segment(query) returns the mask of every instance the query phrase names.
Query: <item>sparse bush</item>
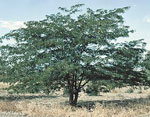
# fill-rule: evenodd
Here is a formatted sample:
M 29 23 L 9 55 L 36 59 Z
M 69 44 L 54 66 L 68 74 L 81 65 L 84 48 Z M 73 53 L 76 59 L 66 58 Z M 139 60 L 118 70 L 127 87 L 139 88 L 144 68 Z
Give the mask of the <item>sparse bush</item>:
M 134 92 L 133 88 L 129 88 L 125 93 L 133 93 Z
M 106 92 L 104 93 L 109 92 L 116 87 L 117 87 L 119 86 L 115 83 L 110 82 L 112 81 L 107 81 L 103 80 L 101 81 L 94 81 L 88 85 L 85 91 L 86 93 L 90 95 L 97 96 L 99 94 L 101 93 L 99 92 Z
M 144 90 L 148 90 L 150 87 L 148 86 L 144 86 Z
M 142 87 L 140 85 L 138 93 L 140 93 L 138 94 L 142 93 Z
M 97 85 L 93 84 L 90 86 L 88 86 L 85 92 L 89 95 L 93 96 L 97 96 L 99 92 L 99 89 Z
M 69 89 L 68 88 L 64 88 L 63 91 L 63 96 L 69 96 Z

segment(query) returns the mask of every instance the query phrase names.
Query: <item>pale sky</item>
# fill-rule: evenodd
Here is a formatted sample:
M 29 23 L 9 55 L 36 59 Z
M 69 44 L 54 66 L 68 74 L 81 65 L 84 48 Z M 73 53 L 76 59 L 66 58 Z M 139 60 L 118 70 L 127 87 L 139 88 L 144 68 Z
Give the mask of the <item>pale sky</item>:
M 68 8 L 73 5 L 81 3 L 86 5 L 83 7 L 89 7 L 93 9 L 101 9 L 99 8 L 106 9 L 110 9 L 123 7 L 127 6 L 131 6 L 131 9 L 130 9 L 123 15 L 125 19 L 126 23 L 125 24 L 130 26 L 130 27 L 136 31 L 133 35 L 132 33 L 129 38 L 121 39 L 120 38 L 121 41 L 128 40 L 126 41 L 131 40 L 144 39 L 147 44 L 147 49 L 149 49 L 150 51 L 150 0 L 0 0 L 0 36 L 1 36 L 9 32 L 10 30 L 19 28 L 19 27 L 23 26 L 23 22 L 29 21 L 32 20 L 41 20 L 45 18 L 45 15 L 48 15 L 53 14 L 58 12 L 58 7 L 68 7 Z

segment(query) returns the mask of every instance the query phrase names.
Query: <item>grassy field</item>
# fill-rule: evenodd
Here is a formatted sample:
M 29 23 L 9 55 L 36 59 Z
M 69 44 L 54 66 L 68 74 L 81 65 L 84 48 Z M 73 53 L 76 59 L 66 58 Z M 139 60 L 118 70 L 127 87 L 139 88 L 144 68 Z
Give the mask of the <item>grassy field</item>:
M 80 94 L 79 100 L 78 107 L 72 107 L 68 105 L 68 97 L 63 97 L 61 92 L 58 92 L 49 96 L 45 96 L 44 94 L 36 94 L 14 95 L 8 95 L 7 92 L 2 90 L 2 88 L 9 86 L 6 84 L 0 83 L 0 88 L 1 86 L 0 93 L 0 112 L 9 112 L 22 113 L 28 117 L 137 117 L 144 114 L 150 114 L 150 93 L 149 89 L 143 90 L 145 89 L 138 89 L 131 91 L 131 89 L 129 88 L 116 89 L 114 90 L 110 93 L 103 93 L 102 92 L 100 96 L 89 96 L 83 93 Z

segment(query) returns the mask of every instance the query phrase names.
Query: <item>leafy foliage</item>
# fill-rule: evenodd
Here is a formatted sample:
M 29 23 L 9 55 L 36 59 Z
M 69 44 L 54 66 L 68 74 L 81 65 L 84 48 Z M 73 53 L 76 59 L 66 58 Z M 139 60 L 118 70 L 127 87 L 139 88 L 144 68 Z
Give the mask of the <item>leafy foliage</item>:
M 148 79 L 150 80 L 150 51 L 147 51 L 143 64 L 143 65 L 145 68 L 145 70 L 147 74 Z
M 81 88 L 85 86 L 89 81 L 100 80 L 104 80 L 113 82 L 122 85 L 139 85 L 147 83 L 146 79 L 145 74 L 140 65 L 144 51 L 144 43 L 140 40 L 129 42 L 123 43 L 119 43 L 115 42 L 118 38 L 123 37 L 127 37 L 134 31 L 129 29 L 129 26 L 125 26 L 123 18 L 121 14 L 125 12 L 129 7 L 120 8 L 109 10 L 98 9 L 94 11 L 88 7 L 85 13 L 77 15 L 72 15 L 80 11 L 81 4 L 72 6 L 70 9 L 62 8 L 58 8 L 65 12 L 64 15 L 60 12 L 56 14 L 48 15 L 47 14 L 46 19 L 39 21 L 30 21 L 25 23 L 26 27 L 11 31 L 11 32 L 5 35 L 1 38 L 1 42 L 6 39 L 10 40 L 12 39 L 16 41 L 16 43 L 14 46 L 8 45 L 1 47 L 2 60 L 5 62 L 7 77 L 2 81 L 11 83 L 10 89 L 16 92 L 21 93 L 31 92 L 31 93 L 44 91 L 44 92 L 48 93 L 51 91 L 59 90 L 62 87 L 67 87 L 69 91 L 70 97 L 70 105 L 76 105 L 78 97 L 78 93 L 80 92 Z

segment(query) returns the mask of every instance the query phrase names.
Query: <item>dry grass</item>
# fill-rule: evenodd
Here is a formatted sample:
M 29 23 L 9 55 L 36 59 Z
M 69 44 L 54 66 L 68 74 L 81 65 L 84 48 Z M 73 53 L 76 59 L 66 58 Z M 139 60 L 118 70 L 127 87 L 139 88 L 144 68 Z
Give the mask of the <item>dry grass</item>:
M 54 104 L 48 105 L 44 104 L 40 104 L 40 102 L 30 101 L 20 101 L 10 102 L 6 101 L 4 102 L 0 102 L 1 107 L 0 110 L 0 111 L 4 112 L 5 111 L 9 112 L 9 111 L 26 113 L 27 114 L 33 117 L 133 117 L 141 114 L 150 113 L 150 100 L 149 99 L 145 100 L 140 100 L 143 102 L 135 103 L 130 102 L 126 106 L 125 103 L 123 105 L 121 104 L 116 105 L 116 103 L 112 103 L 105 105 L 105 106 L 99 103 L 96 103 L 95 107 L 93 110 L 89 111 L 86 107 L 80 108 L 74 108 L 70 106 L 66 105 L 66 106 L 59 104 Z
M 116 89 L 111 93 L 102 93 L 101 96 L 88 96 L 84 94 L 81 94 L 79 100 L 79 107 L 72 107 L 67 104 L 67 102 L 68 98 L 55 94 L 56 95 L 46 96 L 38 94 L 32 95 L 34 94 L 18 95 L 0 95 L 0 112 L 11 112 L 24 113 L 28 115 L 30 117 L 135 117 L 142 114 L 150 114 L 150 93 L 147 88 L 147 91 L 143 91 L 143 93 L 124 93 L 126 89 Z

